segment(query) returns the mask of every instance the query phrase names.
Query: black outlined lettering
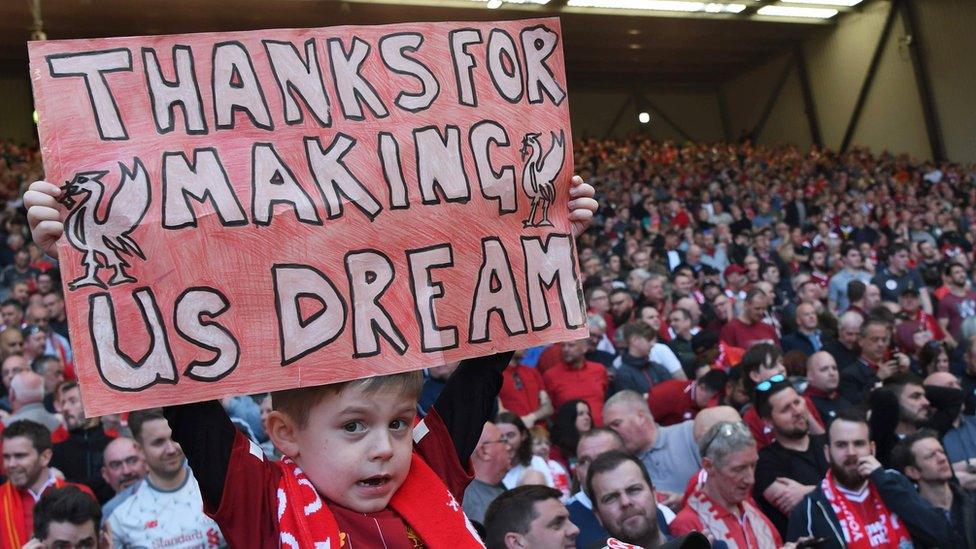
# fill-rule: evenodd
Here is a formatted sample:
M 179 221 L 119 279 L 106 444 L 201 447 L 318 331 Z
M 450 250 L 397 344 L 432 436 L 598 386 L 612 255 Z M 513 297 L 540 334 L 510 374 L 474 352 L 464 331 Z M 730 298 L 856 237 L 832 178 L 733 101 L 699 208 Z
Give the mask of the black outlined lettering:
M 330 68 L 344 117 L 349 120 L 365 120 L 359 100 L 363 100 L 376 118 L 383 118 L 389 115 L 388 111 L 372 85 L 359 72 L 370 51 L 370 44 L 357 37 L 353 37 L 351 51 L 346 55 L 341 39 L 337 38 L 331 38 L 327 41 L 330 55 Z
M 252 60 L 244 45 L 236 41 L 216 43 L 213 50 L 212 69 L 212 87 L 214 106 L 214 113 L 217 129 L 233 129 L 235 125 L 235 112 L 240 111 L 245 113 L 255 127 L 267 130 L 273 130 L 273 124 L 265 95 L 256 75 Z
M 397 33 L 384 36 L 379 40 L 380 55 L 384 63 L 392 72 L 413 77 L 421 83 L 421 89 L 419 93 L 412 94 L 404 91 L 398 94 L 394 101 L 401 109 L 414 113 L 428 109 L 438 96 L 440 91 L 440 86 L 436 78 L 427 66 L 412 57 L 408 56 L 405 52 L 415 53 L 423 43 L 424 39 L 420 33 Z
M 468 336 L 470 343 L 482 343 L 490 340 L 489 326 L 492 313 L 497 313 L 508 336 L 523 334 L 527 332 L 521 301 L 515 282 L 513 272 L 507 251 L 501 241 L 496 237 L 484 237 L 482 241 L 482 261 L 474 293 L 470 314 Z
M 192 360 L 184 372 L 185 376 L 197 381 L 210 382 L 218 381 L 232 372 L 237 367 L 240 356 L 240 346 L 237 340 L 228 329 L 212 319 L 224 314 L 231 306 L 225 295 L 212 287 L 190 287 L 179 295 L 174 304 L 174 326 L 180 336 L 197 346 L 215 354 L 212 359 L 204 361 Z
M 348 200 L 368 217 L 372 222 L 382 210 L 382 206 L 363 184 L 355 176 L 342 159 L 356 145 L 356 139 L 339 132 L 328 149 L 323 150 L 318 137 L 306 137 L 304 141 L 309 169 L 325 202 L 328 219 L 335 219 L 343 214 L 343 197 Z
M 89 294 L 89 322 L 95 366 L 103 382 L 112 389 L 129 392 L 140 391 L 157 384 L 177 384 L 177 372 L 162 316 L 152 291 L 146 286 L 133 290 L 132 296 L 138 305 L 143 322 L 149 334 L 148 348 L 141 358 L 134 360 L 119 348 L 119 328 L 114 312 L 114 306 L 110 294 L 106 292 Z M 136 328 L 128 324 L 124 330 L 130 331 Z
M 510 146 L 509 138 L 503 126 L 492 120 L 484 120 L 475 124 L 471 127 L 469 140 L 474 160 L 481 193 L 485 198 L 498 201 L 499 215 L 516 212 L 518 207 L 517 203 L 515 167 L 509 164 L 503 165 L 499 171 L 495 171 L 491 164 L 490 155 L 491 143 L 503 147 Z
M 258 225 L 269 225 L 275 204 L 284 203 L 291 204 L 299 221 L 322 226 L 322 221 L 309 195 L 298 183 L 294 175 L 278 154 L 272 143 L 255 143 L 252 148 L 252 195 L 251 212 L 254 223 Z
M 387 132 L 380 132 L 378 136 L 378 155 L 381 160 L 384 179 L 389 190 L 390 210 L 409 209 L 409 198 L 400 158 L 399 145 L 393 135 Z
M 401 355 L 405 354 L 408 348 L 407 342 L 391 316 L 379 301 L 394 280 L 395 272 L 393 263 L 386 255 L 377 250 L 359 250 L 346 253 L 344 261 L 349 285 L 353 314 L 353 329 L 354 351 L 353 358 L 363 358 L 380 354 L 380 336 L 393 346 L 394 350 Z
M 433 280 L 431 271 L 436 268 L 453 267 L 453 250 L 449 243 L 405 251 L 409 267 L 410 285 L 414 300 L 414 310 L 420 329 L 422 352 L 431 352 L 457 348 L 459 343 L 457 326 L 438 326 L 434 300 L 445 295 L 443 283 Z
M 517 103 L 521 100 L 523 93 L 522 68 L 514 39 L 505 30 L 495 28 L 489 33 L 487 59 L 488 71 L 495 88 L 504 99 L 511 103 Z
M 535 104 L 543 102 L 542 92 L 546 94 L 555 105 L 560 105 L 566 96 L 566 92 L 558 83 L 553 72 L 546 63 L 547 59 L 552 55 L 558 42 L 558 35 L 543 24 L 521 30 L 521 39 L 525 60 L 526 88 L 529 103 Z
M 286 366 L 331 343 L 341 334 L 345 327 L 347 314 L 347 304 L 332 281 L 327 275 L 315 268 L 307 265 L 293 264 L 274 264 L 272 268 L 272 274 L 281 361 L 281 366 Z M 321 305 L 321 309 L 305 318 L 302 317 L 302 311 L 300 302 L 302 298 L 315 300 Z
M 164 152 L 162 166 L 162 192 L 163 196 L 162 217 L 162 228 L 174 230 L 189 227 L 197 227 L 197 217 L 190 202 L 191 198 L 200 203 L 209 199 L 223 226 L 242 226 L 248 223 L 242 204 L 234 192 L 226 172 L 214 148 L 194 149 L 192 161 L 182 152 Z
M 47 56 L 46 60 L 52 77 L 83 77 L 99 134 L 101 140 L 127 140 L 128 136 L 118 105 L 113 96 L 105 76 L 106 73 L 132 70 L 131 50 L 125 48 L 70 54 L 58 54 Z
M 477 95 L 471 71 L 477 66 L 474 56 L 467 51 L 467 47 L 471 44 L 482 44 L 482 36 L 480 30 L 469 28 L 453 30 L 449 32 L 449 40 L 450 44 L 459 103 L 468 106 L 477 106 Z
M 439 188 L 446 202 L 467 203 L 470 199 L 470 186 L 464 166 L 460 142 L 460 129 L 453 125 L 447 125 L 444 138 L 436 126 L 428 126 L 416 129 L 413 131 L 419 185 L 421 190 L 422 203 L 426 205 L 436 204 L 440 202 L 437 190 Z
M 300 98 L 308 108 L 318 124 L 322 127 L 329 127 L 331 123 L 330 105 L 321 74 L 315 40 L 310 38 L 305 43 L 305 59 L 302 59 L 298 50 L 293 43 L 270 40 L 263 40 L 262 42 L 268 55 L 268 59 L 282 96 L 285 121 L 290 125 L 303 123 L 304 118 L 303 111 L 295 98 Z
M 544 244 L 540 237 L 520 237 L 525 261 L 526 290 L 528 295 L 530 316 L 533 329 L 537 331 L 548 327 L 551 323 L 547 304 L 545 300 L 545 290 L 551 289 L 554 284 L 558 286 L 558 293 L 565 326 L 572 329 L 582 326 L 584 321 L 583 301 L 575 268 L 575 256 L 573 250 L 573 241 L 570 235 L 565 234 L 551 233 Z
M 175 112 L 178 107 L 182 111 L 186 133 L 192 135 L 202 135 L 208 132 L 207 122 L 205 118 L 202 97 L 198 86 L 191 47 L 184 45 L 173 45 L 172 52 L 175 77 L 174 81 L 168 81 L 164 76 L 155 50 L 148 47 L 142 48 L 143 66 L 155 124 L 158 133 L 164 134 L 175 130 Z

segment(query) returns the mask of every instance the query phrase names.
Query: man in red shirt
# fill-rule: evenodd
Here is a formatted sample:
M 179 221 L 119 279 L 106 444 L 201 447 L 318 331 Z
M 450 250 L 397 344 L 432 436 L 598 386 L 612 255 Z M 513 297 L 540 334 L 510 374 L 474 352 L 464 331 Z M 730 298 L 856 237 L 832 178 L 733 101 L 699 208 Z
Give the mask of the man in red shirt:
M 696 381 L 680 380 L 668 380 L 654 385 L 648 395 L 648 404 L 656 422 L 663 426 L 674 425 L 690 419 L 694 419 L 699 411 L 710 406 L 717 405 L 719 395 L 726 385 L 728 375 L 722 370 L 712 369 Z
M 768 296 L 762 291 L 758 289 L 752 289 L 748 293 L 740 316 L 728 322 L 721 330 L 721 340 L 730 345 L 746 349 L 757 343 L 769 342 L 778 346 L 780 342 L 779 338 L 774 328 L 763 321 L 769 302 Z
M 939 302 L 936 315 L 941 326 L 946 333 L 946 341 L 952 346 L 961 340 L 961 329 L 963 321 L 967 318 L 976 314 L 976 292 L 967 288 L 966 268 L 958 263 L 951 263 L 945 269 L 945 275 L 948 281 L 947 285 L 949 292 Z
M 33 513 L 34 507 L 44 493 L 52 487 L 60 487 L 68 484 L 57 478 L 48 466 L 52 456 L 52 444 L 49 430 L 41 424 L 28 420 L 20 420 L 12 423 L 3 430 L 3 459 L 4 467 L 9 478 L 6 482 L 0 485 L 0 514 L 5 520 L 0 521 L 0 549 L 18 549 L 30 540 L 33 530 Z M 95 499 L 89 488 L 81 485 L 75 485 L 80 489 Z
M 552 401 L 552 405 L 556 410 L 566 402 L 576 399 L 582 399 L 589 405 L 595 426 L 601 426 L 601 413 L 609 382 L 608 373 L 602 365 L 585 360 L 587 339 L 562 342 L 562 362 L 545 371 L 543 375 L 544 387 Z
M 509 365 L 503 372 L 503 384 L 499 396 L 502 408 L 519 416 L 529 429 L 537 422 L 545 419 L 552 415 L 553 409 L 550 399 L 545 390 L 542 375 L 534 368 L 518 363 L 523 353 L 516 350 Z

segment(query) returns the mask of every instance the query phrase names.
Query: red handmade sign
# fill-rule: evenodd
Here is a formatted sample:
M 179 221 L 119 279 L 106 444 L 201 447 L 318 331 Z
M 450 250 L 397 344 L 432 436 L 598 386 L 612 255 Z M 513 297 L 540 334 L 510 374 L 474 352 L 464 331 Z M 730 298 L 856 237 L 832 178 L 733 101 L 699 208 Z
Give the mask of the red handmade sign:
M 30 43 L 31 73 L 47 180 L 64 184 L 65 235 L 59 247 L 73 350 L 88 413 L 96 415 L 143 407 L 320 384 L 426 367 L 473 356 L 586 336 L 579 273 L 566 213 L 573 158 L 558 19 L 492 23 L 442 23 L 38 42 Z

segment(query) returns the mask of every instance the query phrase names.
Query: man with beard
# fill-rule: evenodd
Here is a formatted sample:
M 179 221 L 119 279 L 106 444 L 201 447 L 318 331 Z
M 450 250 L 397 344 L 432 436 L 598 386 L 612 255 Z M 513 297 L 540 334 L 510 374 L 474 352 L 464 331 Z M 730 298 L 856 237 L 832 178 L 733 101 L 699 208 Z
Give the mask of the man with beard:
M 135 493 L 118 506 L 106 522 L 106 530 L 111 537 L 112 547 L 163 547 L 176 546 L 192 540 L 205 547 L 224 547 L 225 543 L 216 523 L 204 514 L 202 497 L 197 481 L 186 464 L 182 448 L 172 438 L 172 431 L 160 408 L 130 413 L 129 424 L 134 438 L 143 449 L 149 474 L 136 485 Z
M 574 549 L 579 529 L 571 522 L 567 511 L 560 501 L 562 494 L 559 490 L 546 486 L 529 484 L 517 487 L 502 494 L 489 505 L 485 518 L 486 544 L 487 549 L 548 548 Z
M 562 361 L 546 370 L 543 376 L 544 387 L 552 402 L 553 408 L 557 410 L 566 402 L 577 399 L 586 401 L 590 408 L 594 424 L 601 425 L 601 418 L 600 414 L 609 383 L 609 377 L 606 369 L 601 364 L 585 360 L 585 352 L 587 348 L 587 339 L 562 342 Z
M 789 515 L 802 498 L 813 490 L 826 473 L 828 465 L 822 450 L 826 437 L 809 434 L 809 421 L 805 401 L 795 390 L 788 380 L 778 382 L 765 382 L 757 385 L 757 411 L 765 423 L 771 427 L 775 440 L 760 450 L 755 477 L 754 498 L 768 518 L 772 521 L 782 536 L 786 534 Z
M 110 442 L 103 451 L 103 466 L 101 472 L 103 479 L 115 491 L 115 495 L 102 507 L 102 519 L 103 523 L 111 515 L 115 508 L 133 494 L 139 481 L 149 473 L 143 452 L 133 439 L 126 437 L 118 437 Z
M 962 393 L 958 388 L 937 386 L 923 386 L 922 381 L 911 374 L 896 374 L 886 380 L 882 388 L 873 392 L 870 399 L 871 409 L 871 423 L 873 438 L 877 446 L 876 454 L 883 465 L 888 465 L 891 450 L 899 440 L 914 433 L 922 427 L 928 427 L 937 431 L 941 436 L 951 429 L 962 405 Z
M 50 431 L 41 424 L 28 420 L 21 420 L 9 424 L 2 432 L 3 464 L 8 480 L 0 486 L 0 516 L 5 520 L 0 520 L 0 548 L 18 549 L 30 539 L 34 529 L 33 520 L 34 507 L 47 490 L 53 487 L 59 488 L 68 484 L 56 476 L 49 466 L 52 450 Z M 78 486 L 82 490 L 91 495 L 88 487 Z
M 961 328 L 964 320 L 976 314 L 976 293 L 968 287 L 967 282 L 966 268 L 958 263 L 950 263 L 944 271 L 949 292 L 939 302 L 937 309 L 936 316 L 946 335 L 945 341 L 954 347 L 957 343 L 963 341 Z
M 672 532 L 679 535 L 695 531 L 711 536 L 714 540 L 726 542 L 730 547 L 778 547 L 782 545 L 781 538 L 774 525 L 751 500 L 758 457 L 755 441 L 747 426 L 740 422 L 721 422 L 712 426 L 699 441 L 702 465 L 708 476 L 703 485 L 696 486 L 688 498 L 686 507 L 681 510 L 671 525 Z
M 655 490 L 647 471 L 638 459 L 617 449 L 600 455 L 591 465 L 586 484 L 586 492 L 592 496 L 594 510 L 609 534 L 610 540 L 605 537 L 592 547 L 622 547 L 617 541 L 635 545 L 645 549 L 656 549 L 666 547 L 708 547 L 708 541 L 698 533 L 666 543 L 667 536 L 661 526 L 658 515 Z
M 82 403 L 80 387 L 76 381 L 68 381 L 61 384 L 57 393 L 60 397 L 59 404 L 68 432 L 68 438 L 54 445 L 51 465 L 64 473 L 66 480 L 85 484 L 94 492 L 100 504 L 107 502 L 114 494 L 114 490 L 106 483 L 101 474 L 104 448 L 113 440 L 104 431 L 99 418 L 86 418 Z
M 612 318 L 613 324 L 616 328 L 617 332 L 614 336 L 614 340 L 619 346 L 623 340 L 621 336 L 620 331 L 624 325 L 633 320 L 635 311 L 634 307 L 635 303 L 631 293 L 623 289 L 616 289 L 610 293 L 610 313 Z
M 923 501 L 919 504 L 933 521 L 933 525 L 939 525 L 948 541 L 942 546 L 976 549 L 976 502 L 971 495 L 962 489 L 953 477 L 952 467 L 936 432 L 928 429 L 922 429 L 904 439 L 895 447 L 892 456 L 894 466 L 918 486 L 918 494 Z M 904 498 L 916 498 L 913 490 L 905 494 Z
M 821 351 L 810 356 L 807 360 L 807 378 L 808 384 L 804 394 L 815 406 L 820 416 L 828 426 L 839 410 L 850 407 L 851 403 L 839 394 L 838 390 L 840 379 L 836 360 L 829 352 Z
M 906 486 L 910 488 L 910 483 L 900 473 L 884 470 L 874 455 L 874 444 L 870 439 L 870 431 L 867 420 L 859 409 L 853 408 L 840 412 L 829 428 L 825 450 L 829 464 L 829 471 L 817 488 L 803 499 L 791 513 L 787 539 L 793 541 L 803 537 L 812 537 L 823 541 L 818 547 L 824 549 L 865 548 L 883 547 L 888 548 L 910 547 L 913 540 L 940 540 L 940 530 L 923 511 L 918 498 L 906 498 Z M 949 547 L 943 543 L 935 542 L 936 546 Z

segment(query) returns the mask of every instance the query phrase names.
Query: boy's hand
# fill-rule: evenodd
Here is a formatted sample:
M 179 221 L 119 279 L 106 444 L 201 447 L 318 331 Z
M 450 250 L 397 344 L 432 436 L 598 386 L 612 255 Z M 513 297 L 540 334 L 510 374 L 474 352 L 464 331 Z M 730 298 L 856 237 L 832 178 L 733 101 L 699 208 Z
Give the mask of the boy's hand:
M 58 258 L 57 242 L 64 232 L 63 220 L 56 200 L 62 193 L 60 188 L 46 181 L 34 181 L 24 195 L 24 204 L 27 209 L 27 217 L 33 240 L 40 246 L 45 253 L 54 258 Z
M 571 199 L 568 204 L 570 210 L 569 215 L 569 219 L 572 224 L 572 232 L 574 238 L 578 237 L 585 232 L 598 208 L 598 204 L 596 200 L 592 198 L 595 193 L 595 189 L 589 184 L 584 182 L 580 176 L 573 176 L 569 191 Z

